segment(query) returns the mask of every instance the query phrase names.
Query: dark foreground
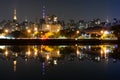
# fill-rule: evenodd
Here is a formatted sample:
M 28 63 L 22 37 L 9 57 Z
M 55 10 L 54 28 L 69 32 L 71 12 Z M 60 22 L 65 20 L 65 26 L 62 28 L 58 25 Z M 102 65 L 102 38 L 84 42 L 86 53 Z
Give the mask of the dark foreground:
M 119 44 L 119 40 L 107 40 L 93 39 L 0 39 L 0 45 L 17 45 L 15 44 L 20 45 L 29 45 L 27 44 L 31 45 L 35 45 L 37 44 L 40 45 L 38 44 L 49 45 L 65 45 L 80 44 L 92 45 L 96 44 L 94 45 L 99 44 Z

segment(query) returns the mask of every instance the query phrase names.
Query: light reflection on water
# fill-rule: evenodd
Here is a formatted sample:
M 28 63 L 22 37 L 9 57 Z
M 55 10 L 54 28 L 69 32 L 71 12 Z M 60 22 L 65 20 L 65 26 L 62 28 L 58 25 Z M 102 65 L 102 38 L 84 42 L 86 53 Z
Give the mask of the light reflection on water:
M 118 79 L 118 75 L 120 70 L 118 67 L 120 65 L 119 61 L 120 57 L 120 49 L 118 45 L 64 45 L 55 46 L 49 45 L 29 45 L 19 46 L 15 45 L 13 46 L 0 46 L 0 80 L 9 80 L 7 79 L 14 80 L 27 80 L 25 79 L 33 80 L 37 80 L 60 79 L 89 79 L 97 80 L 99 76 L 101 80 L 105 79 L 110 79 L 108 80 Z M 95 75 L 94 76 L 94 77 L 91 76 Z

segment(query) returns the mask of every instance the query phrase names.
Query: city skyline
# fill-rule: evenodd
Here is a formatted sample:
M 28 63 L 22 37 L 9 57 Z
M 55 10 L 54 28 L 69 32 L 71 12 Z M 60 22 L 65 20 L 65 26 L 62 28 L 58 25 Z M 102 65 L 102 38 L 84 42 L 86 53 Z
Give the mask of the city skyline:
M 14 9 L 16 9 L 18 21 L 23 21 L 27 18 L 30 21 L 35 21 L 37 19 L 43 18 L 42 17 L 43 6 L 45 6 L 45 12 L 46 15 L 51 14 L 57 15 L 60 20 L 64 20 L 67 21 L 71 19 L 77 20 L 77 21 L 81 19 L 89 20 L 95 18 L 100 18 L 104 20 L 108 17 L 109 19 L 116 18 L 120 19 L 119 12 L 119 0 L 96 0 L 73 0 L 75 1 L 69 0 L 62 0 L 58 1 L 54 0 L 34 0 L 36 1 L 30 0 L 14 0 L 8 1 L 10 0 L 3 0 L 5 1 L 0 1 L 0 11 L 1 9 L 0 17 L 0 21 L 4 19 L 7 20 L 12 20 L 13 18 L 13 13 Z

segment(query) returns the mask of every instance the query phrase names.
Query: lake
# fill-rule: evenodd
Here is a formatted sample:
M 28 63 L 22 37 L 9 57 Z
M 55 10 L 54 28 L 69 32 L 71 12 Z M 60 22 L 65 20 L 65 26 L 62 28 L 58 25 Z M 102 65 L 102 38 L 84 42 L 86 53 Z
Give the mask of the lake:
M 73 45 L 1 45 L 0 48 L 0 80 L 53 80 L 51 79 L 56 80 L 120 80 L 120 46 L 116 44 L 108 45 L 80 45 L 77 44 Z

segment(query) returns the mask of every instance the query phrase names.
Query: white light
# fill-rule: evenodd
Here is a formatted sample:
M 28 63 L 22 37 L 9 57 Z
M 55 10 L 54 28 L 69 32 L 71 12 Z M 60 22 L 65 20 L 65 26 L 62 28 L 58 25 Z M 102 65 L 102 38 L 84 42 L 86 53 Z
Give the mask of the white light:
M 8 51 L 6 49 L 5 54 L 5 56 L 8 56 Z
M 36 56 L 37 56 L 37 51 L 33 54 Z
M 79 34 L 79 31 L 76 31 L 77 34 Z
M 105 31 L 104 34 L 109 34 L 109 32 L 107 31 Z
M 57 65 L 57 60 L 54 60 L 54 64 Z
M 31 33 L 31 30 L 29 29 L 26 31 L 29 33 Z
M 5 33 L 8 33 L 9 32 L 8 29 L 5 29 Z
M 35 27 L 34 30 L 35 31 L 37 31 L 39 29 Z
M 49 56 L 48 54 L 46 57 L 46 58 L 48 61 L 50 57 Z
M 0 38 L 2 38 L 2 39 L 7 37 L 4 36 L 2 35 L 1 34 Z
M 0 46 L 0 49 L 5 49 L 5 46 Z
M 47 25 L 47 29 L 48 28 L 51 26 Z

